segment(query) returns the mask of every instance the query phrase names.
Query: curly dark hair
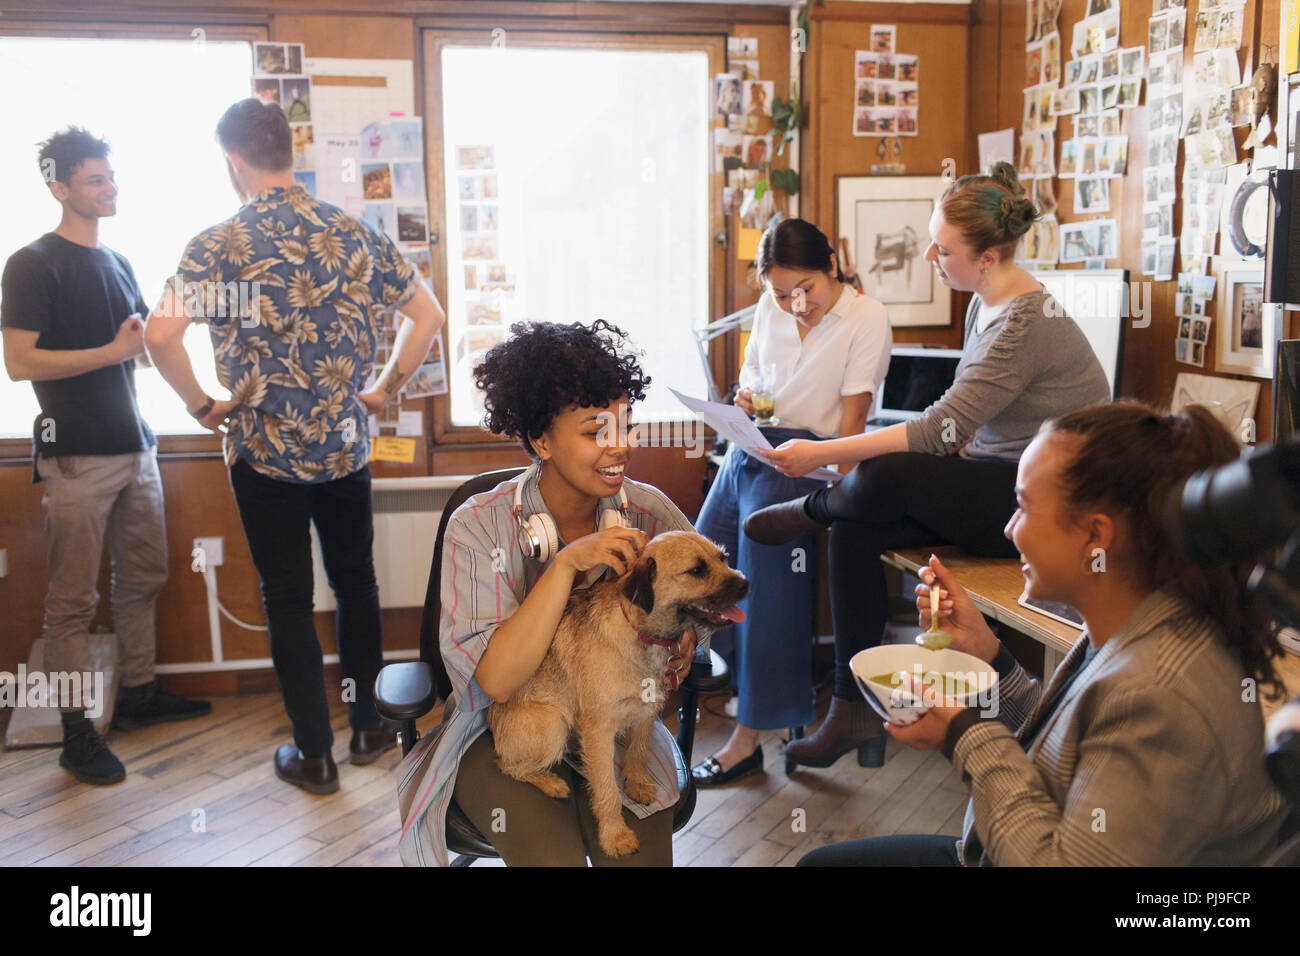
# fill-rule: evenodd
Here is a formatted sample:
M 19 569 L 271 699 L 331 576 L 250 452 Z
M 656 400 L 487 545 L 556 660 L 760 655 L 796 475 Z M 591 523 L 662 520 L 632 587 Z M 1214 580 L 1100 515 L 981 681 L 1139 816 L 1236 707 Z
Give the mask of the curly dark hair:
M 511 338 L 489 350 L 473 370 L 475 383 L 485 394 L 484 427 L 491 432 L 517 438 L 531 457 L 539 458 L 530 440 L 542 436 L 559 413 L 571 406 L 601 407 L 627 394 L 631 404 L 643 399 L 651 380 L 643 371 L 635 353 L 620 351 L 627 337 L 623 330 L 602 319 L 587 325 L 580 323 L 517 322 L 511 326 Z
M 89 158 L 105 159 L 109 155 L 110 147 L 107 140 L 96 137 L 82 127 L 70 126 L 38 144 L 38 161 L 47 183 L 52 179 L 65 184 L 69 184 L 71 175 Z

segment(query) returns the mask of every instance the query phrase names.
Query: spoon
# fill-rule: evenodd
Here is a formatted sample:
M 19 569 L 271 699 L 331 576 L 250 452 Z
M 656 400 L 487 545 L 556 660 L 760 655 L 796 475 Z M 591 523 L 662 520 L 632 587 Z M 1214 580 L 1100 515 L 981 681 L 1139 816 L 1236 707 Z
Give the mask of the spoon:
M 916 637 L 915 643 L 932 650 L 940 650 L 949 647 L 952 642 L 952 636 L 949 632 L 938 629 L 938 622 L 940 599 L 940 590 L 935 580 L 930 589 L 931 611 L 931 624 L 929 629 Z

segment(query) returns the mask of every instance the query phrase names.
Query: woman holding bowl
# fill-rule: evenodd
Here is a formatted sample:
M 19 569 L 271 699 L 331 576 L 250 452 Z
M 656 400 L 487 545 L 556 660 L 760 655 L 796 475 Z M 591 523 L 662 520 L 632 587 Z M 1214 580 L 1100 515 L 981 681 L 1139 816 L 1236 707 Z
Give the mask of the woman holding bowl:
M 1263 758 L 1264 724 L 1254 688 L 1277 693 L 1280 687 L 1272 659 L 1282 653 L 1267 615 L 1250 604 L 1241 569 L 1207 572 L 1186 558 L 1162 526 L 1161 504 L 1180 483 L 1201 469 L 1237 460 L 1239 449 L 1232 435 L 1202 406 L 1163 416 L 1143 404 L 1128 401 L 1086 409 L 1045 424 L 1018 463 L 1017 508 L 1004 532 L 1021 554 L 1028 597 L 1071 604 L 1084 616 L 1085 630 L 1043 689 L 1001 645 L 965 591 L 935 556 L 916 590 L 922 625 L 930 624 L 930 587 L 941 588 L 940 619 L 955 648 L 991 664 L 998 672 L 996 715 L 958 706 L 934 706 L 908 727 L 886 727 L 896 739 L 918 749 L 941 749 L 971 789 L 961 839 L 934 834 L 879 837 L 826 846 L 804 857 L 799 865 L 1257 865 L 1273 851 L 1287 805 L 1267 776 Z

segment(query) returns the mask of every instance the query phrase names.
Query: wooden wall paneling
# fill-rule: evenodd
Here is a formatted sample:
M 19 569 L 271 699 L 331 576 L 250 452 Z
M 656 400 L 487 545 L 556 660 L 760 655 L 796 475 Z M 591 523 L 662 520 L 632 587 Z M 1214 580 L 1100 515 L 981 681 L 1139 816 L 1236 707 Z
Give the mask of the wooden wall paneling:
M 959 167 L 967 161 L 974 132 L 966 109 L 969 68 L 970 11 L 968 7 L 941 8 L 932 19 L 923 22 L 910 5 L 828 3 L 823 11 L 814 8 L 808 69 L 814 74 L 810 90 L 810 121 L 804 165 L 811 188 L 803 207 L 805 216 L 838 240 L 835 179 L 840 175 L 868 175 L 872 164 L 881 162 L 876 152 L 880 137 L 857 137 L 852 134 L 854 51 L 868 48 L 871 23 L 897 23 L 896 52 L 919 55 L 919 136 L 900 138 L 907 174 L 940 174 L 945 159 L 953 158 Z M 907 327 L 896 330 L 895 340 L 960 347 L 963 307 L 962 296 L 955 296 L 949 327 Z M 860 265 L 863 252 L 853 249 L 853 255 Z

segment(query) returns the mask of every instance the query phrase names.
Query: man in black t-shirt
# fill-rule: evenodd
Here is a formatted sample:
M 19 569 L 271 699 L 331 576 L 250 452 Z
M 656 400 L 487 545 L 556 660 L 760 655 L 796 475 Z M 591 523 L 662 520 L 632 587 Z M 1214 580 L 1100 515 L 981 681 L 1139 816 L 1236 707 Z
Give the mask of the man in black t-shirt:
M 12 380 L 31 380 L 41 409 L 33 430 L 34 481 L 43 481 L 47 530 L 49 587 L 45 603 L 43 669 L 51 687 L 64 687 L 60 700 L 64 740 L 59 763 L 85 783 L 106 784 L 123 780 L 125 769 L 96 732 L 89 716 L 105 706 L 88 691 L 65 693 L 91 679 L 87 631 L 100 598 L 95 589 L 104 540 L 108 540 L 112 562 L 112 615 L 119 646 L 120 693 L 112 726 L 122 730 L 209 713 L 209 703 L 179 698 L 155 680 L 155 600 L 167 577 L 162 485 L 156 461 L 156 439 L 137 408 L 133 360 L 144 351 L 142 318 L 148 311 L 127 259 L 98 243 L 98 220 L 116 214 L 116 188 L 105 142 L 78 128 L 68 128 L 41 144 L 40 164 L 50 191 L 63 207 L 60 226 L 14 253 L 7 261 L 0 284 L 0 312 L 5 368 Z M 81 683 L 55 683 L 59 674 L 82 674 Z

